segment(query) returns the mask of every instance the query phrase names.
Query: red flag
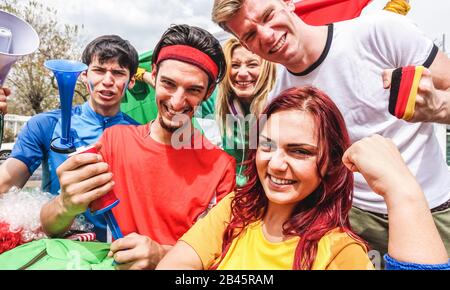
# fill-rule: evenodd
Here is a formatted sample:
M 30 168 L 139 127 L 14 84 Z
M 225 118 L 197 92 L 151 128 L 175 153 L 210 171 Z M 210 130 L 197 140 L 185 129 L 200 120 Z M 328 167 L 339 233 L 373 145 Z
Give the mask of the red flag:
M 312 25 L 321 25 L 351 19 L 359 16 L 363 8 L 367 6 L 372 0 L 303 0 L 295 3 L 296 8 L 295 13 L 300 16 L 305 23 Z

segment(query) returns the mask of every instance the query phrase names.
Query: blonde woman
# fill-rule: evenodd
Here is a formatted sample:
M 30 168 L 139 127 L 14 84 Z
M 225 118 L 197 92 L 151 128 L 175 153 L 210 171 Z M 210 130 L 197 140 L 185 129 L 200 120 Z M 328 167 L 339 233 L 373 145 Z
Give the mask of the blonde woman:
M 268 94 L 272 89 L 275 83 L 276 77 L 276 70 L 275 65 L 252 53 L 242 46 L 237 39 L 231 38 L 225 43 L 223 48 L 227 64 L 227 72 L 224 79 L 220 84 L 215 107 L 216 119 L 218 123 L 222 137 L 222 148 L 236 159 L 237 167 L 237 181 L 239 186 L 245 183 L 245 179 L 242 174 L 244 169 L 243 163 L 246 159 L 248 149 L 252 144 L 256 144 L 255 140 L 249 140 L 249 133 L 251 124 L 258 116 L 266 104 Z

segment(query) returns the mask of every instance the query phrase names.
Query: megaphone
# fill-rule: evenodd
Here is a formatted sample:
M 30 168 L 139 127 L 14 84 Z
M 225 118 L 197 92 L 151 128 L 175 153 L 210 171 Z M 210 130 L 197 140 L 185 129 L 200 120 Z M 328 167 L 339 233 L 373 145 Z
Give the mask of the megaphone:
M 71 132 L 71 120 L 72 102 L 77 80 L 80 73 L 88 69 L 88 65 L 77 61 L 60 59 L 62 60 L 49 60 L 44 63 L 45 67 L 53 71 L 54 75 L 57 80 L 60 97 L 61 107 L 61 137 L 52 141 L 51 148 L 54 152 L 66 154 L 72 153 L 76 151 L 74 143 L 73 144 L 74 138 Z
M 32 53 L 38 49 L 39 45 L 39 38 L 36 32 L 28 23 L 14 15 L 0 10 L 0 86 L 2 86 L 9 71 L 18 58 Z
M 14 15 L 0 10 L 0 87 L 3 85 L 12 66 L 17 60 L 18 58 L 32 53 L 38 49 L 39 45 L 39 38 L 36 32 L 28 23 Z M 3 118 L 3 114 L 0 113 L 0 146 L 3 138 L 3 126 L 4 122 Z

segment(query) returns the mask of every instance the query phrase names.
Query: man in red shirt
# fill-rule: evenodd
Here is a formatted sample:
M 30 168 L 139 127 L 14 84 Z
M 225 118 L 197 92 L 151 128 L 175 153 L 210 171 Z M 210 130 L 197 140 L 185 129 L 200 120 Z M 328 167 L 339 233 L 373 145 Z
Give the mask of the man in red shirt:
M 115 240 L 111 246 L 111 252 L 120 269 L 152 269 L 183 234 L 214 204 L 235 188 L 235 163 L 233 158 L 211 143 L 193 128 L 191 121 L 195 108 L 213 92 L 215 85 L 221 81 L 226 69 L 224 57 L 219 42 L 209 33 L 202 29 L 185 25 L 169 27 L 154 50 L 152 76 L 155 81 L 156 99 L 159 113 L 156 120 L 150 124 L 139 126 L 117 126 L 106 130 L 99 142 L 100 155 L 88 153 L 77 155 L 69 159 L 58 168 L 58 174 L 61 185 L 61 195 L 42 208 L 41 219 L 44 230 L 53 237 L 68 229 L 76 215 L 84 212 L 92 201 L 112 190 L 121 202 L 112 210 L 126 238 Z

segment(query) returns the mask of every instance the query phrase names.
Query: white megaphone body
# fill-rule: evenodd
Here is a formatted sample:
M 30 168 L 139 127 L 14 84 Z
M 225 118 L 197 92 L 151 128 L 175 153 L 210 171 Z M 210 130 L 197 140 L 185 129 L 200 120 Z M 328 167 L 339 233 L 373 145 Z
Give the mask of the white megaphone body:
M 18 58 L 32 53 L 38 49 L 39 45 L 39 38 L 35 30 L 25 21 L 11 14 L 0 10 L 0 86 L 2 86 L 12 66 L 17 60 Z
M 28 23 L 14 15 L 0 10 L 0 87 L 2 87 L 13 64 L 17 61 L 19 57 L 30 54 L 37 50 L 39 46 L 39 38 L 35 30 Z M 4 120 L 3 115 L 0 111 L 0 145 L 2 144 L 3 136 L 3 132 Z

